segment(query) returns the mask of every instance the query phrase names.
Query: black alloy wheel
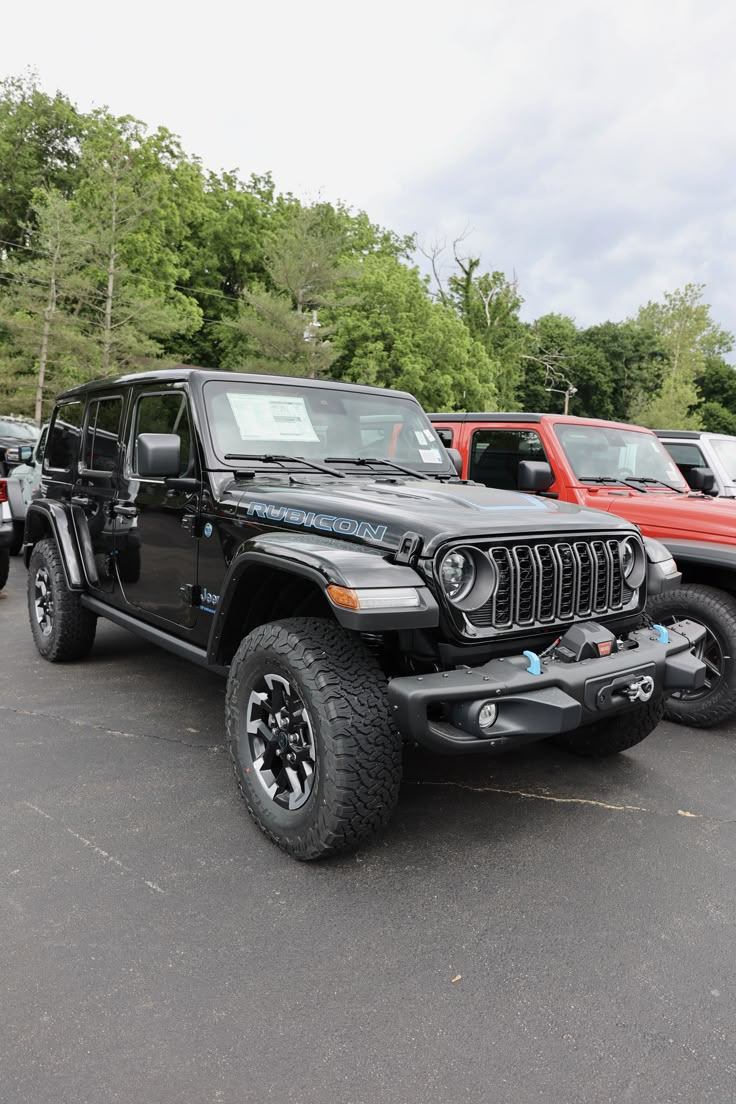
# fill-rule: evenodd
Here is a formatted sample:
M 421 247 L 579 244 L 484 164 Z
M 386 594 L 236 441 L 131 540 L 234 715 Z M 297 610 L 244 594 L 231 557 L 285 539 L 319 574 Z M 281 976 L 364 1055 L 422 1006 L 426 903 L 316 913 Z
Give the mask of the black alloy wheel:
M 311 722 L 305 706 L 292 684 L 281 674 L 265 673 L 251 693 L 246 706 L 245 726 L 255 775 L 270 800 L 283 809 L 297 810 L 308 800 L 315 782 L 316 760 L 315 740 Z
M 43 637 L 50 637 L 53 630 L 54 618 L 54 596 L 48 569 L 43 563 L 36 570 L 33 580 L 33 607 L 39 630 Z
M 706 632 L 704 640 L 693 650 L 693 654 L 705 664 L 706 668 L 705 681 L 703 687 L 696 690 L 686 690 L 673 692 L 671 696 L 674 700 L 688 701 L 696 701 L 707 696 L 715 691 L 723 677 L 726 657 L 723 644 L 716 633 L 708 625 L 702 624 Z M 660 622 L 667 627 L 673 626 L 679 618 L 671 615 Z M 690 619 L 695 621 L 698 619 L 691 616 Z

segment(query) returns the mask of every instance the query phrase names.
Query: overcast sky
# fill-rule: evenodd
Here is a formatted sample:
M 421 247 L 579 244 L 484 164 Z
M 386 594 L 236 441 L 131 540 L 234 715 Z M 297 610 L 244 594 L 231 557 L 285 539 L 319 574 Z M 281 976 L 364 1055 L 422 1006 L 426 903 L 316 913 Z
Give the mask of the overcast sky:
M 425 246 L 469 232 L 463 248 L 482 257 L 484 266 L 517 273 L 527 318 L 552 310 L 571 313 L 581 325 L 629 316 L 643 302 L 689 281 L 704 282 L 717 321 L 736 332 L 736 123 L 733 58 L 736 47 L 736 6 L 729 0 L 587 0 L 444 0 L 341 0 L 179 3 L 131 0 L 121 4 L 39 0 L 30 6 L 4 4 L 0 42 L 0 69 L 5 76 L 36 67 L 46 90 L 61 89 L 84 109 L 100 104 L 170 128 L 211 168 L 238 168 L 244 175 L 272 170 L 278 187 L 306 198 L 341 199 L 401 233 L 416 231 Z

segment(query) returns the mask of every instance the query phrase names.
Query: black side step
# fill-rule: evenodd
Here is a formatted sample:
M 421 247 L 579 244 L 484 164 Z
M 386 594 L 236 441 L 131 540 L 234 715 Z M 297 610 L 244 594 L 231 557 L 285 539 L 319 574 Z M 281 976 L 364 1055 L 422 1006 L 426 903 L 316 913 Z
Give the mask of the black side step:
M 83 593 L 81 597 L 81 604 L 90 611 L 130 631 L 136 635 L 171 652 L 180 658 L 185 659 L 223 676 L 227 676 L 229 668 L 224 666 L 211 664 L 208 662 L 206 649 L 181 640 L 159 628 L 144 622 L 93 597 Z

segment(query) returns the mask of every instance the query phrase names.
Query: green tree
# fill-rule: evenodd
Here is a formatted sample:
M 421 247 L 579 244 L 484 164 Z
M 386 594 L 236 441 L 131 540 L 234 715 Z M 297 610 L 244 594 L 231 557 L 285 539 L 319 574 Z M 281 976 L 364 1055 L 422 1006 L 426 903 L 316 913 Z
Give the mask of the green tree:
M 87 290 L 81 297 L 81 312 L 90 339 L 96 350 L 94 369 L 105 374 L 145 358 L 160 357 L 165 351 L 165 341 L 178 333 L 192 332 L 202 324 L 198 304 L 176 287 L 183 270 L 176 248 L 187 229 L 180 208 L 180 191 L 174 185 L 174 173 L 183 157 L 177 140 L 164 129 L 148 135 L 142 123 L 128 117 L 115 118 L 102 111 L 95 116 L 84 143 L 80 165 L 81 178 L 73 200 L 88 247 Z
M 709 305 L 703 302 L 704 284 L 688 284 L 682 289 L 665 295 L 662 303 L 650 302 L 639 310 L 638 322 L 656 335 L 667 355 L 667 364 L 660 389 L 649 399 L 644 398 L 638 410 L 638 418 L 643 424 L 654 427 L 679 428 L 700 428 L 700 419 L 697 410 L 699 396 L 696 387 L 696 380 L 704 371 L 708 357 L 716 356 L 721 357 L 733 347 L 733 336 L 718 326 L 711 318 Z
M 449 277 L 446 299 L 452 303 L 472 336 L 499 365 L 496 381 L 500 410 L 513 410 L 517 408 L 520 387 L 524 372 L 523 354 L 527 344 L 528 332 L 520 320 L 519 313 L 523 302 L 515 280 L 510 281 L 502 271 L 480 272 L 480 258 L 463 258 L 455 252 L 457 271 Z
M 41 424 L 44 410 L 44 400 L 48 386 L 47 375 L 51 371 L 50 381 L 57 389 L 64 381 L 61 372 L 85 350 L 85 343 L 75 305 L 86 290 L 82 274 L 87 258 L 87 247 L 79 233 L 79 227 L 70 202 L 56 191 L 43 191 L 38 193 L 31 206 L 32 221 L 27 249 L 17 249 L 6 265 L 4 294 L 0 298 L 0 325 L 6 329 L 9 339 L 5 368 L 16 408 L 25 411 L 32 408 L 36 423 Z
M 401 262 L 398 257 L 385 253 L 374 253 L 363 258 L 360 273 L 343 302 L 325 312 L 334 332 L 332 340 L 338 355 L 330 371 L 334 378 L 406 390 L 414 394 L 426 408 L 438 410 L 493 409 L 496 401 L 496 365 L 479 342 L 475 340 L 450 306 L 432 300 L 426 283 L 417 269 Z
M 69 198 L 78 178 L 79 144 L 85 130 L 85 118 L 61 92 L 51 97 L 41 90 L 34 74 L 0 80 L 0 259 L 5 243 L 27 244 L 29 230 L 34 224 L 33 196 L 38 189 L 54 189 Z
M 633 410 L 641 408 L 647 397 L 660 388 L 667 361 L 667 355 L 660 341 L 652 330 L 632 320 L 617 323 L 609 321 L 586 329 L 581 334 L 582 341 L 596 349 L 605 359 L 608 365 L 609 377 L 605 401 L 606 417 L 625 422 L 633 421 Z M 601 409 L 596 398 L 592 396 L 591 406 Z M 585 413 L 591 414 L 591 410 L 586 407 Z

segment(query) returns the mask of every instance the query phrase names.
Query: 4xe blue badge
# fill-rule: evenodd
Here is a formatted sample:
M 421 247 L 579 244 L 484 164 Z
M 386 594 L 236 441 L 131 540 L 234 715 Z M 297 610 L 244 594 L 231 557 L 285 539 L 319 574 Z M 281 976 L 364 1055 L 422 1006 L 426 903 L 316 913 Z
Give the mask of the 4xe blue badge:
M 205 538 L 211 538 L 213 531 L 213 527 L 211 523 L 207 522 L 204 527 L 203 532 Z

